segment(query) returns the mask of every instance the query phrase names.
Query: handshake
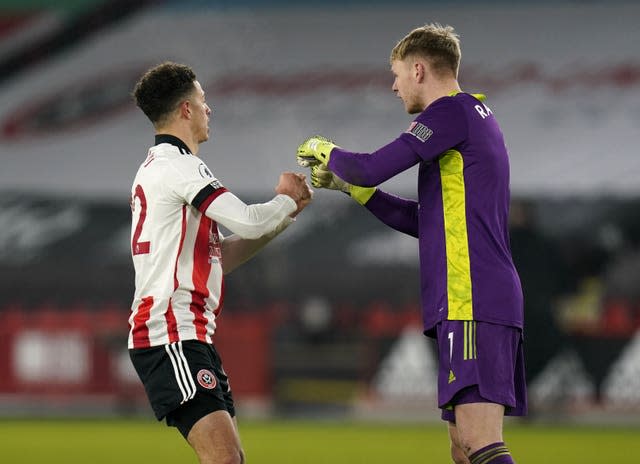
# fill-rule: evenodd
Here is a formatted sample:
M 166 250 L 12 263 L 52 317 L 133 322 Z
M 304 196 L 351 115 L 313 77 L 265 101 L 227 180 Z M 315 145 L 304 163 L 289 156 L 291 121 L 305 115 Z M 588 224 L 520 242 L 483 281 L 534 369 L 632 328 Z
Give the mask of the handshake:
M 369 200 L 375 191 L 375 187 L 361 187 L 353 185 L 345 181 L 332 172 L 327 166 L 332 150 L 338 146 L 329 139 L 318 134 L 307 139 L 298 147 L 296 157 L 298 164 L 303 167 L 309 167 L 311 172 L 311 183 L 313 187 L 322 188 L 341 191 L 348 194 L 359 203 L 363 205 Z

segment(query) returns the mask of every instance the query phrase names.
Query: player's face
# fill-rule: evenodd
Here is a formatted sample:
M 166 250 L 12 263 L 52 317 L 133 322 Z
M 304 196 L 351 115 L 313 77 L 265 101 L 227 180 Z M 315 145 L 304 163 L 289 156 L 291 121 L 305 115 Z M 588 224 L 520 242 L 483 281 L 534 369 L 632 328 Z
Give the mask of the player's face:
M 419 97 L 417 81 L 413 68 L 413 60 L 409 59 L 403 60 L 393 60 L 391 67 L 394 78 L 392 89 L 396 95 L 403 101 L 406 111 L 410 114 L 421 113 L 424 109 L 424 105 Z
M 205 94 L 199 82 L 195 80 L 194 85 L 195 89 L 189 101 L 190 101 L 192 109 L 192 126 L 199 144 L 209 139 L 209 124 L 210 116 L 212 112 L 205 99 Z

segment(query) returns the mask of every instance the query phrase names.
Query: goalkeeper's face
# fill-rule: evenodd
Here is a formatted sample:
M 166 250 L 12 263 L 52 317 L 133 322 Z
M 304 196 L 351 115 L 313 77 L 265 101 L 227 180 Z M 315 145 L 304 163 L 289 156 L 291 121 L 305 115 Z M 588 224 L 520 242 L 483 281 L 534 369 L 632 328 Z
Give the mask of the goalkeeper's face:
M 408 58 L 404 60 L 395 60 L 392 62 L 391 69 L 394 76 L 394 80 L 392 88 L 397 97 L 403 101 L 405 109 L 409 114 L 415 114 L 424 111 L 424 106 L 419 91 L 419 70 L 414 65 L 414 60 Z

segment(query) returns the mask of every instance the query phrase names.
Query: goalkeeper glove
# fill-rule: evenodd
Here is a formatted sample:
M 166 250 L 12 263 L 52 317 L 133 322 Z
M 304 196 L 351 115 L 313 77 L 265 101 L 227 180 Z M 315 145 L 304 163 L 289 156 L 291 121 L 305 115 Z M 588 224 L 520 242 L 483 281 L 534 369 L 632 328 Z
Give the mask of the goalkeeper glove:
M 361 205 L 365 205 L 375 192 L 375 187 L 361 187 L 350 184 L 343 180 L 331 171 L 323 164 L 317 164 L 311 167 L 311 185 L 317 188 L 323 188 L 342 191 L 348 194 Z
M 350 193 L 351 184 L 346 182 L 336 175 L 325 166 L 322 164 L 318 164 L 311 167 L 311 183 L 313 187 L 344 191 L 346 193 Z
M 326 165 L 328 163 L 331 152 L 337 145 L 325 137 L 319 135 L 315 135 L 304 141 L 298 148 L 296 158 L 299 165 L 304 167 L 308 167 L 320 164 Z

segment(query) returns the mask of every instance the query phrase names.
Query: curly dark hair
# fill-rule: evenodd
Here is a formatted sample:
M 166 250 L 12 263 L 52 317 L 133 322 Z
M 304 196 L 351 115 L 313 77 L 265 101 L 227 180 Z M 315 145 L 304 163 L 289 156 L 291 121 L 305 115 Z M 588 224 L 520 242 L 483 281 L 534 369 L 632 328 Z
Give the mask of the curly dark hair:
M 196 76 L 193 70 L 188 66 L 171 62 L 164 62 L 148 70 L 136 84 L 132 94 L 136 104 L 151 121 L 155 125 L 161 125 L 182 100 L 186 98 L 194 89 L 194 83 Z

